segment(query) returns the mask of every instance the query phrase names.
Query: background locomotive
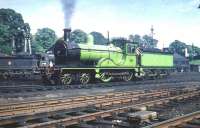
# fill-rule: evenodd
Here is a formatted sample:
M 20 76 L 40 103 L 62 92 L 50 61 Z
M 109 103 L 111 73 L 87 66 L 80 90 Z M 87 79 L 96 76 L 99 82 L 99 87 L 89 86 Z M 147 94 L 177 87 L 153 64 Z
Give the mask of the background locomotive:
M 21 55 L 17 55 L 7 56 L 9 55 L 0 56 L 0 77 L 1 79 L 18 78 L 20 77 L 25 78 L 33 78 L 32 76 L 36 75 L 40 75 L 41 69 L 43 68 L 47 68 L 49 65 L 49 59 L 47 55 L 45 54 L 29 55 L 31 54 L 23 54 Z
M 54 46 L 55 65 L 54 68 L 49 71 L 44 71 L 43 76 L 44 80 L 55 84 L 60 83 L 64 85 L 68 85 L 76 81 L 80 82 L 82 84 L 86 84 L 95 79 L 99 79 L 104 82 L 107 82 L 113 79 L 122 79 L 125 81 L 130 81 L 135 77 L 150 76 L 157 77 L 161 77 L 168 74 L 173 67 L 173 55 L 169 53 L 159 51 L 153 52 L 150 50 L 143 50 L 139 49 L 136 45 L 129 43 L 124 43 L 124 47 L 120 48 L 112 44 L 104 45 L 95 45 L 92 36 L 88 34 L 87 42 L 83 42 L 78 44 L 70 40 L 70 35 L 71 29 L 64 29 L 64 40 L 58 40 Z

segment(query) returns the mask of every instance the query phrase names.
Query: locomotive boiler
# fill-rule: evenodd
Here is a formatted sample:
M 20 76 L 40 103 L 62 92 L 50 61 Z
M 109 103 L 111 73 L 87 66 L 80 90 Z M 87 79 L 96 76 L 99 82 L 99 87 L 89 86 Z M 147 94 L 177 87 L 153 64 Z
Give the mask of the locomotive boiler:
M 102 63 L 100 63 L 101 58 L 102 59 L 108 58 L 112 61 L 109 63 L 115 63 L 113 64 L 119 65 L 122 60 L 122 51 L 120 48 L 113 45 L 112 44 L 108 45 L 94 45 L 93 37 L 92 35 L 88 35 L 87 40 L 87 42 L 83 42 L 78 44 L 72 41 L 69 41 L 68 36 L 64 36 L 64 40 L 58 40 L 55 45 L 54 50 L 55 60 L 55 64 L 58 65 L 63 66 L 61 65 L 72 67 L 78 66 L 89 67 L 93 66 L 97 67 L 98 66 L 102 66 Z M 67 29 L 67 31 L 65 28 L 65 34 L 63 35 L 70 35 L 66 33 L 68 33 L 71 31 Z M 111 66 L 110 64 L 106 66 Z

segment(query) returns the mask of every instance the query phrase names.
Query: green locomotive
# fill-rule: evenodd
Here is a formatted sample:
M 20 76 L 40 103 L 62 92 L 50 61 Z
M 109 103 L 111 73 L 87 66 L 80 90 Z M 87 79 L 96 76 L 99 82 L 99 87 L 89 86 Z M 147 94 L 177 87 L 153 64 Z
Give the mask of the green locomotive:
M 88 34 L 87 42 L 77 44 L 70 40 L 70 30 L 65 28 L 64 33 L 64 40 L 58 40 L 54 47 L 55 65 L 53 69 L 47 73 L 45 73 L 44 78 L 48 78 L 52 83 L 60 83 L 64 85 L 68 85 L 76 81 L 80 82 L 82 84 L 88 84 L 91 80 L 98 79 L 104 82 L 108 82 L 114 79 L 121 79 L 125 81 L 130 81 L 135 77 L 139 77 L 146 76 L 153 73 L 154 75 L 158 76 L 161 74 L 167 74 L 169 70 L 173 68 L 173 54 L 159 52 L 155 53 L 147 51 L 147 52 L 143 51 L 142 53 L 136 54 L 136 49 L 138 49 L 135 44 L 128 43 L 124 43 L 124 47 L 120 48 L 112 44 L 104 45 L 95 45 L 92 36 Z

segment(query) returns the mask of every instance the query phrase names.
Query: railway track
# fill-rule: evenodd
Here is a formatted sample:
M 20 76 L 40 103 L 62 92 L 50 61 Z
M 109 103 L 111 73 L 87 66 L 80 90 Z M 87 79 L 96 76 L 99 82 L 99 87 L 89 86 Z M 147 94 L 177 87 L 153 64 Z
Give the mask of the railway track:
M 118 82 L 102 83 L 98 83 L 98 82 L 94 84 L 92 83 L 84 86 L 79 84 L 71 85 L 70 87 L 68 86 L 61 86 L 63 85 L 56 86 L 44 85 L 37 81 L 26 81 L 28 82 L 20 81 L 18 80 L 17 82 L 13 81 L 0 81 L 0 96 L 3 97 L 10 96 L 12 97 L 12 95 L 8 95 L 11 93 L 14 94 L 18 94 L 26 92 L 28 93 L 31 92 L 40 92 L 49 91 L 62 90 L 79 89 L 84 88 L 82 89 L 99 88 L 109 87 L 128 86 L 136 85 L 153 84 L 162 84 L 166 83 L 173 84 L 177 84 L 181 82 L 183 83 L 186 82 L 200 82 L 199 79 L 199 73 L 179 73 L 177 74 L 173 74 L 170 76 L 166 78 L 153 80 L 137 80 L 129 82 Z M 13 96 L 13 97 L 17 97 L 15 96 Z
M 17 127 L 32 128 L 58 127 L 58 125 L 68 126 L 76 124 L 83 122 L 91 121 L 100 118 L 108 117 L 118 113 L 126 112 L 132 109 L 137 109 L 144 106 L 150 106 L 155 104 L 159 104 L 166 103 L 174 99 L 181 99 L 191 97 L 200 94 L 200 91 L 196 89 L 181 89 L 179 90 L 175 89 L 170 90 L 154 90 L 147 92 L 139 91 L 133 92 L 129 92 L 109 93 L 104 95 L 94 96 L 86 96 L 69 99 L 58 99 L 46 101 L 45 100 L 28 102 L 17 104 L 9 104 L 0 106 L 0 126 L 5 126 L 9 125 Z M 86 112 L 84 111 L 92 109 L 92 112 Z M 79 112 L 75 114 L 71 114 L 75 112 Z
M 28 102 L 23 102 L 15 104 L 16 103 L 12 104 L 2 105 L 0 107 L 0 113 L 1 117 L 7 116 L 11 116 L 15 115 L 16 116 L 22 114 L 28 114 L 32 115 L 32 113 L 39 113 L 53 110 L 53 111 L 65 109 L 70 109 L 84 107 L 91 106 L 100 107 L 105 105 L 109 103 L 115 104 L 120 103 L 125 103 L 130 101 L 131 100 L 138 100 L 138 98 L 143 97 L 161 96 L 169 95 L 167 94 L 170 93 L 166 90 L 164 90 L 156 92 L 152 90 L 153 91 L 145 92 L 143 91 L 127 92 L 109 93 L 104 95 L 90 96 L 82 96 L 73 98 L 69 98 L 65 99 L 66 98 L 47 100 L 43 100 Z
M 106 101 L 113 100 L 117 99 L 117 100 L 121 99 L 132 98 L 137 98 L 141 96 L 146 96 L 154 94 L 154 92 L 145 93 L 142 91 L 137 91 L 133 92 L 123 92 L 113 93 L 109 93 L 105 95 L 89 96 L 79 96 L 74 98 L 70 98 L 66 97 L 67 98 L 61 98 L 45 100 L 33 101 L 29 102 L 13 103 L 4 105 L 0 105 L 0 114 L 2 118 L 2 116 L 6 116 L 22 114 L 33 112 L 35 113 L 45 111 L 46 111 L 47 108 L 48 110 L 51 108 L 53 110 L 65 108 L 69 109 L 70 108 L 83 107 L 92 104 L 102 103 Z M 159 91 L 161 92 L 156 92 L 155 95 L 158 94 L 165 93 L 168 91 Z
M 147 106 L 151 106 L 156 104 L 160 104 L 164 102 L 165 103 L 169 101 L 170 100 L 180 98 L 185 98 L 189 96 L 194 96 L 195 94 L 193 93 L 192 95 L 190 92 L 190 95 L 186 94 L 177 96 L 170 97 L 156 100 L 148 101 L 143 103 L 139 103 L 135 105 L 133 105 L 122 107 L 106 110 L 101 111 L 93 113 L 86 114 L 78 116 L 73 117 L 69 117 L 62 119 L 57 120 L 48 122 L 40 123 L 27 126 L 29 128 L 39 128 L 50 127 L 54 128 L 58 126 L 58 125 L 66 127 L 67 126 L 68 126 L 81 123 L 82 122 L 86 122 L 94 120 L 97 120 L 99 118 L 104 118 L 112 116 L 116 113 L 123 113 L 135 108 L 136 109 L 140 107 Z
M 177 79 L 179 80 L 173 79 L 169 79 L 165 78 L 167 79 L 151 80 L 139 80 L 128 82 L 115 82 L 103 83 L 99 83 L 84 85 L 77 84 L 69 86 L 64 86 L 60 85 L 56 86 L 46 85 L 38 84 L 34 84 L 34 82 L 31 84 L 27 84 L 22 82 L 18 83 L 13 83 L 10 85 L 9 83 L 5 84 L 5 82 L 2 86 L 0 83 L 0 95 L 5 96 L 7 96 L 4 94 L 16 93 L 14 94 L 25 92 L 34 92 L 51 91 L 60 90 L 77 89 L 84 89 L 97 88 L 112 87 L 129 86 L 138 85 L 151 84 L 149 85 L 158 84 L 167 84 L 167 83 L 175 85 L 179 85 L 180 83 L 195 82 L 195 80 L 191 80 L 193 81 L 186 79 Z M 196 82 L 200 82 L 200 81 L 196 81 Z
M 134 85 L 140 85 L 151 84 L 149 85 L 156 84 L 165 84 L 167 83 L 176 85 L 177 84 L 187 82 L 200 82 L 199 79 L 199 73 L 180 73 L 176 74 L 173 74 L 170 76 L 166 78 L 153 80 L 137 80 L 129 82 L 116 82 L 102 83 L 98 83 L 98 82 L 94 84 L 93 83 L 86 85 L 82 86 L 84 85 L 77 84 L 69 86 L 61 86 L 63 85 L 56 86 L 52 86 L 48 85 L 44 86 L 44 85 L 37 81 L 23 81 L 17 80 L 17 82 L 13 81 L 8 81 L 10 82 L 4 81 L 0 81 L 0 96 L 3 97 L 14 97 L 21 96 L 21 94 L 25 94 L 25 95 L 21 97 L 27 97 L 27 93 L 34 92 L 32 93 L 38 92 L 42 92 L 59 90 L 63 90 L 80 89 L 102 88 L 109 87 L 118 87 L 125 86 L 130 87 Z M 190 76 L 192 77 L 187 77 Z M 9 95 L 12 94 L 14 95 Z
M 36 85 L 11 85 L 7 86 L 0 86 L 0 94 L 16 93 L 27 92 L 31 92 L 46 91 L 50 91 L 57 90 L 68 89 L 67 87 L 61 86 L 52 86 Z
M 182 116 L 171 119 L 158 123 L 155 124 L 147 127 L 145 128 L 200 128 L 200 111 L 198 111 Z

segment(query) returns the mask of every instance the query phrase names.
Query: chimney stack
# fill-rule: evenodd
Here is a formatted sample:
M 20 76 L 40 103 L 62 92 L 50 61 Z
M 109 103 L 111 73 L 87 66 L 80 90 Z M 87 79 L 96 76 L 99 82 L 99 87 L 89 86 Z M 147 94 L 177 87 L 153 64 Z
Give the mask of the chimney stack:
M 70 38 L 71 30 L 71 28 L 65 28 L 64 31 L 64 41 L 69 42 Z

